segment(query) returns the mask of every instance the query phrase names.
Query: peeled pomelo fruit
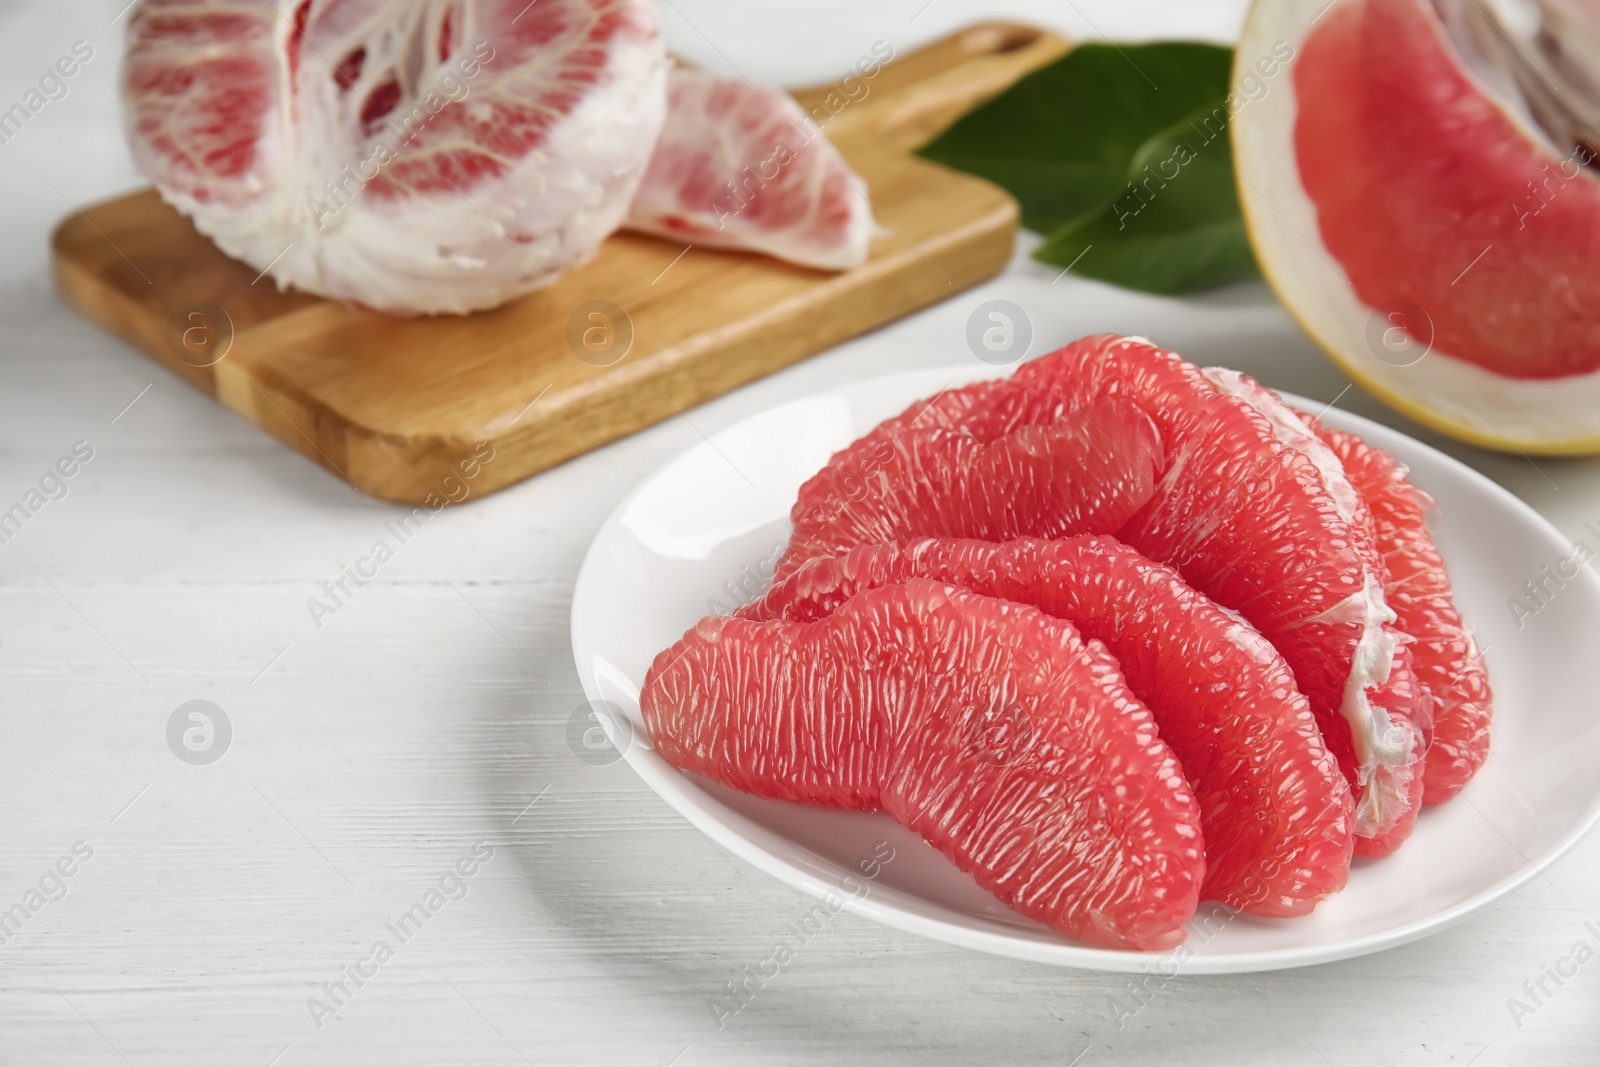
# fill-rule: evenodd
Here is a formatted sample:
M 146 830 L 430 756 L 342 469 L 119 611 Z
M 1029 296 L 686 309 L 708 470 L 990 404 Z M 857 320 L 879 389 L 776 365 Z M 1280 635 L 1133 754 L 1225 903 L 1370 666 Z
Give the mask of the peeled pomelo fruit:
M 836 456 L 803 486 L 790 515 L 794 534 L 774 573 L 781 578 L 812 557 L 832 555 L 858 544 L 886 542 L 913 536 L 971 537 L 1005 541 L 1022 534 L 1048 537 L 1115 530 L 1150 498 L 1162 454 L 1154 423 L 1136 408 L 1114 397 L 1085 405 L 1048 424 L 1001 427 L 988 434 L 967 419 L 959 430 L 938 427 L 893 429 L 869 435 Z M 967 400 L 987 393 L 944 393 L 922 411 L 964 407 Z
M 1249 619 L 1284 656 L 1357 796 L 1355 831 L 1359 839 L 1384 834 L 1404 816 L 1423 754 L 1415 707 L 1387 702 L 1380 695 L 1394 665 L 1394 613 L 1386 606 L 1367 510 L 1336 457 L 1276 395 L 1243 375 L 1220 368 L 1201 369 L 1139 338 L 1089 337 L 1019 367 L 1008 391 L 998 390 L 986 398 L 977 419 L 1008 409 L 1018 421 L 1048 418 L 1103 397 L 1121 397 L 1139 406 L 1159 427 L 1166 460 L 1151 500 L 1114 535 L 1147 556 L 1174 566 L 1192 586 Z M 1411 700 L 1415 689 L 1401 685 L 1390 691 L 1396 698 Z
M 1232 132 L 1243 212 L 1262 270 L 1292 313 L 1350 375 L 1403 412 L 1446 433 L 1491 448 L 1560 454 L 1600 452 L 1600 213 L 1600 182 L 1587 164 L 1595 158 L 1590 145 L 1552 142 L 1516 99 L 1496 94 L 1475 74 L 1427 0 L 1335 0 L 1330 7 L 1298 0 L 1256 0 L 1235 54 L 1241 72 L 1288 46 L 1295 55 L 1259 97 L 1236 110 Z
M 814 559 L 738 614 L 750 619 L 823 619 L 864 590 L 925 578 L 1037 607 L 1072 624 L 1084 638 L 1102 642 L 1119 663 L 1128 687 L 1153 714 L 1161 737 L 1177 755 L 1200 806 L 1207 874 L 1200 895 L 1263 917 L 1303 915 L 1346 883 L 1352 850 L 1353 803 L 1349 789 L 1287 664 L 1258 631 L 1187 585 L 1173 568 L 1149 560 L 1108 536 L 1055 540 L 1022 539 L 1005 543 L 949 539 L 859 546 L 840 558 Z
M 1205 871 L 1199 808 L 1173 753 L 1159 737 L 1150 712 L 1127 688 L 1115 661 L 1099 642 L 1083 640 L 1070 624 L 1029 607 L 914 578 L 904 584 L 862 592 L 818 622 L 760 621 L 710 616 L 656 658 L 645 680 L 640 707 L 657 752 L 674 765 L 758 795 L 852 809 L 886 811 L 913 829 L 1017 911 L 1077 940 L 1109 948 L 1160 949 L 1177 944 L 1197 902 Z
M 1433 699 L 1432 734 L 1425 767 L 1425 803 L 1437 804 L 1455 795 L 1477 771 L 1488 755 L 1492 696 L 1483 659 L 1453 602 L 1450 579 L 1426 525 L 1426 512 L 1433 506 L 1430 497 L 1407 481 L 1405 469 L 1392 457 L 1350 433 L 1324 428 L 1318 434 L 1333 448 L 1370 509 L 1388 575 L 1385 599 L 1398 616 L 1398 626 L 1415 640 L 1412 649 L 1418 677 Z
M 973 536 L 990 540 L 1109 531 L 1148 557 L 1174 566 L 1191 585 L 1250 620 L 1285 656 L 1357 798 L 1355 833 L 1368 838 L 1388 831 L 1404 814 L 1424 752 L 1417 707 L 1387 706 L 1375 698 L 1391 675 L 1396 640 L 1368 515 L 1336 456 L 1272 393 L 1232 370 L 1203 370 L 1138 338 L 1089 337 L 1022 365 L 1013 376 L 955 402 L 938 397 L 932 405 L 976 437 L 1008 441 L 1039 425 L 1086 425 L 1108 441 L 1127 440 L 1117 418 L 1154 424 L 1159 462 L 1153 494 L 1120 527 L 1063 530 L 1054 515 L 1036 512 L 1038 493 L 993 494 L 1006 505 L 1003 536 L 950 520 L 967 506 L 960 498 L 929 499 L 949 478 L 922 485 L 887 482 L 885 492 L 897 502 L 892 532 L 871 518 L 878 499 L 855 499 L 829 518 L 825 537 L 801 530 L 777 572 L 782 578 L 807 557 L 867 543 L 921 536 Z M 875 439 L 880 449 L 919 431 L 872 433 L 841 453 L 803 490 L 797 514 Z M 1092 468 L 1080 476 L 1096 501 L 1106 488 Z M 1111 449 L 1126 472 L 1130 457 L 1123 445 Z M 1398 685 L 1388 692 L 1410 699 L 1417 687 Z

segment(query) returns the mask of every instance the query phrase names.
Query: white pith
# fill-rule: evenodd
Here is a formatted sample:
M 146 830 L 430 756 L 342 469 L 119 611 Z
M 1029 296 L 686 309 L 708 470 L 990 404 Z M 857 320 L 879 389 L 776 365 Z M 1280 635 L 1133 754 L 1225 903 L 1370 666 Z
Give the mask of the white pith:
M 563 270 L 585 262 L 620 223 L 644 172 L 665 112 L 666 61 L 659 37 L 615 36 L 600 77 L 572 110 L 553 125 L 544 145 L 513 161 L 504 176 L 441 194 L 409 193 L 383 201 L 361 187 L 331 212 L 326 186 L 372 157 L 380 141 L 396 152 L 406 151 L 405 129 L 385 127 L 364 137 L 357 113 L 373 82 L 390 70 L 402 71 L 407 92 L 393 114 L 412 113 L 427 92 L 439 92 L 451 73 L 467 89 L 454 106 L 467 108 L 496 94 L 528 100 L 556 55 L 496 68 L 491 61 L 469 80 L 454 66 L 477 42 L 493 48 L 494 29 L 477 25 L 479 3 L 438 0 L 371 0 L 365 17 L 342 29 L 338 39 L 321 38 L 291 81 L 289 57 L 296 5 L 272 3 L 261 17 L 272 19 L 278 98 L 275 122 L 257 144 L 261 163 L 251 175 L 208 203 L 166 176 L 162 159 L 132 138 L 135 158 L 166 198 L 224 251 L 286 286 L 398 313 L 461 313 L 491 307 L 552 282 Z M 359 47 L 367 49 L 363 76 L 342 93 L 327 64 Z M 449 7 L 457 11 L 456 48 L 449 62 L 437 59 L 443 12 Z M 654 26 L 653 5 L 635 0 L 647 25 Z M 293 97 L 294 116 L 281 102 Z M 325 3 L 312 8 L 312 24 Z
M 1358 766 L 1358 781 L 1364 790 L 1356 809 L 1357 833 L 1367 837 L 1387 827 L 1406 809 L 1414 759 L 1412 734 L 1392 720 L 1386 709 L 1372 702 L 1368 693 L 1388 682 L 1397 644 L 1396 633 L 1386 627 L 1397 619 L 1384 597 L 1382 576 L 1367 571 L 1362 590 L 1302 622 L 1334 621 L 1360 627 L 1360 635 L 1343 691 L 1339 712 L 1349 726 Z M 1208 367 L 1201 372 L 1219 390 L 1243 400 L 1269 421 L 1279 442 L 1310 459 L 1342 520 L 1355 528 L 1361 507 L 1360 495 L 1349 480 L 1336 454 L 1313 433 L 1304 421 L 1270 391 L 1233 370 Z

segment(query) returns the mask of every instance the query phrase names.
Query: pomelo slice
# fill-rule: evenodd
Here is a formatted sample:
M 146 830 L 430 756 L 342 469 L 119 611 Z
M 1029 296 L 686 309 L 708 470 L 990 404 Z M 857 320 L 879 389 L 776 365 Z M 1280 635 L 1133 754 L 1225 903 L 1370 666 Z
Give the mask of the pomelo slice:
M 783 90 L 750 84 L 746 79 L 678 68 L 668 73 L 666 121 L 624 226 L 699 246 L 757 251 L 820 269 L 842 270 L 865 262 L 875 227 L 863 183 L 799 105 Z
M 1112 948 L 1161 949 L 1178 943 L 1197 902 L 1205 868 L 1199 809 L 1178 761 L 1159 736 L 1149 710 L 1128 690 L 1115 661 L 1099 642 L 1083 640 L 1071 625 L 1035 609 L 917 578 L 900 585 L 865 591 L 817 622 L 760 621 L 710 616 L 656 658 L 645 680 L 640 706 L 656 750 L 673 765 L 758 795 L 852 809 L 886 811 L 912 828 L 1014 909 L 1076 940 Z
M 1384 702 L 1382 695 L 1394 664 L 1396 641 L 1365 506 L 1332 453 L 1277 396 L 1245 376 L 1221 368 L 1201 369 L 1142 339 L 1108 336 L 1086 338 L 1018 368 L 1010 393 L 997 391 L 984 402 L 990 410 L 1009 408 L 1017 419 L 1033 420 L 1114 395 L 1138 405 L 1159 427 L 1167 461 L 1150 502 L 1115 535 L 1147 556 L 1172 565 L 1197 589 L 1249 619 L 1283 655 L 1316 713 L 1324 735 L 1357 795 L 1357 838 L 1382 835 L 1402 819 L 1423 754 L 1417 707 Z M 1411 700 L 1413 688 L 1399 685 L 1390 694 Z
M 1025 364 L 1009 379 L 955 400 L 939 398 L 932 408 L 978 438 L 1009 442 L 1038 426 L 1086 424 L 1111 442 L 1131 435 L 1115 419 L 1154 423 L 1161 460 L 1152 494 L 1122 525 L 1064 529 L 1057 516 L 1034 510 L 1042 496 L 1029 486 L 1006 498 L 1005 523 L 959 525 L 950 515 L 966 513 L 969 503 L 947 490 L 956 480 L 948 477 L 926 484 L 885 479 L 878 496 L 849 499 L 826 516 L 820 530 L 797 526 L 796 541 L 776 572 L 784 577 L 805 558 L 868 543 L 922 536 L 968 536 L 990 539 L 1109 531 L 1150 558 L 1173 565 L 1191 585 L 1250 620 L 1285 657 L 1315 712 L 1327 742 L 1357 793 L 1356 834 L 1369 838 L 1388 831 L 1404 815 L 1424 750 L 1417 707 L 1387 706 L 1374 699 L 1391 675 L 1397 638 L 1365 506 L 1330 449 L 1273 393 L 1232 371 L 1199 368 L 1140 339 L 1104 335 L 1084 339 Z M 836 499 L 827 488 L 843 468 L 920 431 L 874 432 L 841 453 L 803 490 L 796 517 L 818 497 Z M 1094 500 L 1101 516 L 1114 513 L 1102 496 L 1117 485 L 1093 468 L 1083 468 L 1072 498 Z M 1131 456 L 1120 443 L 1110 450 L 1125 483 Z M 870 510 L 889 500 L 893 523 L 875 523 Z M 1391 692 L 1409 697 L 1415 687 L 1397 685 Z
M 1353 434 L 1321 427 L 1319 434 L 1333 449 L 1370 508 L 1388 576 L 1385 599 L 1397 615 L 1400 628 L 1414 639 L 1412 649 L 1418 677 L 1433 699 L 1432 734 L 1425 770 L 1425 803 L 1436 804 L 1455 796 L 1488 757 L 1492 697 L 1483 660 L 1453 601 L 1449 576 L 1426 525 L 1426 512 L 1433 507 L 1431 499 L 1407 480 L 1404 468 L 1387 453 L 1368 445 Z
M 1047 537 L 1116 530 L 1150 498 L 1162 455 L 1155 424 L 1135 407 L 1113 396 L 1085 405 L 1048 424 L 999 427 L 991 434 L 969 417 L 959 430 L 937 428 L 876 432 L 837 455 L 802 488 L 790 516 L 795 532 L 774 573 L 782 578 L 808 559 L 835 554 L 858 544 L 886 542 L 914 536 L 972 537 L 999 541 L 1025 534 Z M 935 397 L 935 418 L 958 417 L 968 401 L 988 395 L 988 390 Z
M 1447 433 L 1493 449 L 1580 454 L 1600 450 L 1600 241 L 1600 181 L 1586 165 L 1588 149 L 1549 145 L 1542 133 L 1470 73 L 1427 0 L 1336 0 L 1330 7 L 1293 0 L 1257 0 L 1243 30 L 1236 61 L 1243 70 L 1288 45 L 1296 55 L 1259 98 L 1242 104 L 1232 122 L 1243 212 L 1264 273 L 1295 316 L 1350 374 L 1400 410 Z
M 1102 642 L 1119 662 L 1129 688 L 1152 712 L 1161 736 L 1179 758 L 1201 808 L 1207 876 L 1200 895 L 1263 917 L 1301 915 L 1346 884 L 1352 848 L 1353 802 L 1346 783 L 1288 666 L 1259 631 L 1188 586 L 1173 568 L 1149 560 L 1110 537 L 1082 537 L 1058 540 L 1023 539 L 1002 544 L 973 540 L 927 540 L 857 547 L 840 558 L 814 559 L 738 614 L 745 618 L 823 619 L 863 590 L 926 578 L 1026 604 L 1071 622 L 1083 637 Z

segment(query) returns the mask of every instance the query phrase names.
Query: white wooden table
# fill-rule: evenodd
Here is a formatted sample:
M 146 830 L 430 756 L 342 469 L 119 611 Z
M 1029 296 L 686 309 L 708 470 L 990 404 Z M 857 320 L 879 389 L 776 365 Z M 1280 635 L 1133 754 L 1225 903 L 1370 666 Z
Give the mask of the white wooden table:
M 565 738 L 581 696 L 566 637 L 570 590 L 587 542 L 615 501 L 667 455 L 768 404 L 876 374 L 971 359 L 960 337 L 972 307 L 1001 296 L 1027 308 L 1041 344 L 1102 330 L 1146 333 L 1200 361 L 1226 364 L 1418 433 L 1506 484 L 1574 536 L 1600 515 L 1600 463 L 1493 456 L 1437 441 L 1351 388 L 1259 287 L 1168 303 L 1062 278 L 1020 256 L 1001 280 L 491 498 L 440 514 L 320 629 L 306 602 L 381 536 L 397 510 L 365 498 L 70 314 L 53 297 L 44 264 L 47 230 L 67 210 L 136 185 L 119 136 L 114 88 L 122 0 L 10 0 L 0 11 L 0 107 L 10 107 L 75 40 L 89 41 L 96 55 L 0 155 L 0 506 L 8 509 L 81 440 L 94 455 L 0 552 L 0 907 L 39 905 L 0 942 L 0 1064 L 105 1065 L 500 1064 L 1115 1064 L 1594 1064 L 1600 1061 L 1600 963 L 1589 963 L 1518 1026 L 1506 1002 L 1600 923 L 1600 838 L 1593 838 L 1512 898 L 1443 934 L 1381 955 L 1300 971 L 1231 978 L 1178 978 L 1123 1028 L 1113 1005 L 1128 980 L 984 958 L 839 914 L 749 1007 L 717 1029 L 709 1004 L 742 966 L 759 960 L 809 900 L 717 850 L 642 786 L 623 763 L 597 767 L 576 759 Z M 828 78 L 880 38 L 905 48 L 995 10 L 974 0 L 725 4 L 672 0 L 663 7 L 674 46 L 701 61 L 787 82 Z M 1238 4 L 1039 3 L 1009 9 L 1076 34 L 1225 36 L 1237 26 Z M 220 762 L 190 766 L 168 749 L 167 724 L 177 706 L 200 698 L 225 709 L 233 739 Z M 403 942 L 386 927 L 442 883 L 449 899 Z M 472 877 L 445 877 L 477 848 Z M 323 983 L 349 987 L 336 1014 Z

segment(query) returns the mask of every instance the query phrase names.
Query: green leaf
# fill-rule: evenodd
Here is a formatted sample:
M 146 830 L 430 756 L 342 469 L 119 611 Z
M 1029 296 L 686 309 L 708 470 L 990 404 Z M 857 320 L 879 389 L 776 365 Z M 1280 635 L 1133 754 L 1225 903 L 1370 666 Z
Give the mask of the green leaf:
M 997 97 L 971 111 L 918 152 L 927 158 L 996 182 L 1018 199 L 1026 227 L 1045 233 L 1098 211 L 1122 190 L 1133 158 L 1150 137 L 1180 121 L 1202 103 L 1227 93 L 1232 53 L 1229 48 L 1195 42 L 1162 42 L 1144 45 L 1082 44 L 1052 64 L 1030 73 Z
M 1058 227 L 1035 253 L 1035 258 L 1071 269 L 1075 273 L 1130 288 L 1160 294 L 1174 294 L 1216 287 L 1257 276 L 1258 272 L 1238 203 L 1230 142 L 1230 119 L 1225 96 L 1220 96 L 1149 138 L 1130 159 L 1122 192 L 1100 210 Z

